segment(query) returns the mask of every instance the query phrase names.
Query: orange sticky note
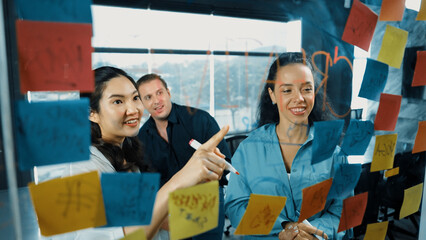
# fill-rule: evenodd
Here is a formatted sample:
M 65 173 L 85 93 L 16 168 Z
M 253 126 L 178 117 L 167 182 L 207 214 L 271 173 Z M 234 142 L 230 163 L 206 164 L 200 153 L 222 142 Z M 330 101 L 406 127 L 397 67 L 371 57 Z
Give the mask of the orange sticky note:
M 369 47 L 372 40 L 378 17 L 377 15 L 364 4 L 358 0 L 354 0 L 348 17 L 342 37 L 342 41 L 343 40 L 351 44 L 359 47 L 367 51 L 369 50 Z
M 426 85 L 426 51 L 417 51 L 417 57 L 416 62 L 413 79 L 412 84 L 411 86 L 415 87 L 416 86 L 422 86 Z
M 416 153 L 424 151 L 426 151 L 426 121 L 422 121 L 418 123 L 418 130 L 416 136 L 412 153 Z
M 146 240 L 146 234 L 144 228 L 141 228 L 127 235 L 123 238 L 120 238 L 120 240 Z
M 324 209 L 327 198 L 327 196 L 331 186 L 333 178 L 331 178 L 321 182 L 313 185 L 302 190 L 303 197 L 302 198 L 302 204 L 298 221 L 299 223 L 308 218 L 314 215 Z
M 402 96 L 382 93 L 380 97 L 380 101 L 377 113 L 375 117 L 374 126 L 374 130 L 394 131 L 395 129 L 400 109 L 402 98 Z
M 379 17 L 379 21 L 401 21 L 403 17 L 403 15 L 405 8 L 405 0 L 382 0 L 382 3 Z
M 92 24 L 72 23 L 48 22 L 17 20 L 16 23 L 17 41 L 19 57 L 19 64 L 21 93 L 26 94 L 27 91 L 63 91 L 78 90 L 82 92 L 91 92 L 94 88 L 94 79 L 91 60 L 92 49 L 91 44 L 92 28 Z
M 417 212 L 419 209 L 422 197 L 423 187 L 423 183 L 419 184 L 404 190 L 404 199 L 401 207 L 399 219 L 401 219 Z
M 385 240 L 386 235 L 389 221 L 383 221 L 385 222 L 372 223 L 367 225 L 366 234 L 365 232 L 364 240 Z
M 418 21 L 422 20 L 425 21 L 426 19 L 426 0 L 421 0 L 421 4 L 420 9 L 417 15 L 416 20 Z
M 388 25 L 386 27 L 381 46 L 377 59 L 379 61 L 389 65 L 389 66 L 400 69 L 401 64 L 403 59 L 405 48 L 407 42 L 408 36 L 408 32 L 404 30 Z
M 395 167 L 397 168 L 390 169 L 386 171 L 385 172 L 385 177 L 388 178 L 399 174 L 399 167 Z
M 338 229 L 338 232 L 344 231 L 350 228 L 356 227 L 362 223 L 363 218 L 367 204 L 368 196 L 368 192 L 365 192 L 360 194 L 344 199 L 342 212 Z
M 218 226 L 219 206 L 219 188 L 218 181 L 212 181 L 191 187 L 177 190 L 169 194 L 169 199 L 168 203 L 169 209 L 169 217 L 170 235 L 171 239 L 179 239 L 191 237 L 213 229 Z
M 265 235 L 270 233 L 276 220 L 284 207 L 286 202 L 286 197 L 254 194 L 251 194 L 248 205 L 244 214 L 239 224 L 234 233 L 234 234 L 239 235 L 251 235 L 260 234 Z
M 29 189 L 41 232 L 42 235 L 49 236 L 77 230 L 85 228 L 101 226 L 106 224 L 105 212 L 99 176 L 97 171 L 91 172 L 64 178 L 56 179 L 44 182 L 37 185 L 33 183 L 29 183 Z
M 370 172 L 379 171 L 393 168 L 393 167 L 395 148 L 397 140 L 397 134 L 390 134 L 386 135 L 377 135 L 375 145 L 372 162 L 370 168 Z

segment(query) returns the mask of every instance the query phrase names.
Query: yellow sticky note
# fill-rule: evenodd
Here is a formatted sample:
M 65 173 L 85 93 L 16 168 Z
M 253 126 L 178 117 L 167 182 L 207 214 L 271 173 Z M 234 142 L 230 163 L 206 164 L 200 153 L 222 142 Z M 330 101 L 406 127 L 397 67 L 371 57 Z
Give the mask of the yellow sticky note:
M 169 208 L 169 218 L 170 236 L 172 240 L 186 238 L 203 233 L 217 227 L 218 223 L 219 207 L 219 188 L 218 181 L 213 181 L 184 189 L 180 189 L 170 193 L 168 202 Z
M 285 205 L 286 201 L 286 197 L 265 195 L 251 194 L 246 210 L 239 224 L 234 233 L 234 234 L 239 235 L 248 235 L 263 234 L 261 235 L 269 234 L 272 229 L 275 222 Z
M 400 68 L 403 58 L 408 36 L 408 32 L 404 30 L 394 27 L 390 25 L 387 25 L 386 28 L 379 54 L 378 55 L 377 60 L 395 68 Z
M 105 211 L 98 172 L 96 171 L 69 177 L 47 181 L 36 185 L 33 183 L 29 183 L 29 189 L 38 220 L 40 229 L 42 235 L 47 236 L 68 232 L 91 227 L 101 226 L 106 224 Z
M 390 169 L 385 172 L 385 177 L 388 178 L 399 174 L 399 167 L 395 167 L 397 168 Z
M 423 183 L 419 184 L 404 190 L 404 198 L 402 206 L 400 212 L 400 216 L 399 218 L 401 219 L 412 214 L 417 212 L 419 209 L 421 201 L 423 188 Z
M 120 238 L 120 240 L 146 240 L 146 234 L 144 228 L 141 228 L 127 235 L 123 238 Z
M 375 147 L 372 161 L 370 169 L 371 173 L 372 172 L 389 169 L 393 168 L 394 156 L 397 139 L 397 134 L 389 134 L 387 135 L 377 135 L 376 138 Z
M 422 20 L 425 21 L 426 19 L 426 0 L 422 0 L 421 3 L 420 9 L 417 15 L 416 20 L 418 21 Z
M 383 221 L 385 222 L 372 223 L 367 225 L 366 234 L 365 232 L 364 240 L 384 240 L 386 236 L 388 225 L 389 222 L 387 221 Z

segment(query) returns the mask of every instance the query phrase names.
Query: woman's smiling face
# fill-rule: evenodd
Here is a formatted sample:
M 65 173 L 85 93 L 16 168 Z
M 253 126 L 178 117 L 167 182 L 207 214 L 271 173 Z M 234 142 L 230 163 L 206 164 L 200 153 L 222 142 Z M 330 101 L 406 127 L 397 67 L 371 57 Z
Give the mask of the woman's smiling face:
M 312 110 L 314 105 L 315 98 L 314 79 L 311 70 L 303 64 L 299 63 L 295 63 L 280 67 L 277 73 L 274 85 L 274 90 L 269 88 L 269 94 L 273 103 L 276 103 L 278 108 L 279 113 L 280 123 L 284 121 L 295 124 L 308 124 L 308 117 Z

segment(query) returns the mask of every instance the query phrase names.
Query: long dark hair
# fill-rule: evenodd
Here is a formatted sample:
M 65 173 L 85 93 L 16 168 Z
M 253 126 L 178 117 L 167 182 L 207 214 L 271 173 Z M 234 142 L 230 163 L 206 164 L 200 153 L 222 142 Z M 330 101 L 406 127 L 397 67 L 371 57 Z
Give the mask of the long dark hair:
M 313 75 L 314 79 L 315 91 L 317 90 L 320 84 L 320 79 L 314 75 L 316 75 L 310 57 L 306 57 L 300 52 L 287 52 L 279 55 L 279 56 L 271 65 L 267 79 L 260 97 L 257 114 L 258 127 L 262 126 L 269 123 L 279 123 L 279 113 L 277 105 L 272 103 L 269 93 L 268 88 L 274 91 L 276 76 L 277 72 L 279 68 L 291 64 L 298 63 L 305 64 L 311 71 Z M 311 127 L 314 121 L 320 121 L 329 120 L 333 119 L 332 115 L 328 112 L 324 112 L 319 105 L 323 101 L 324 95 L 322 91 L 317 91 L 315 98 L 315 103 L 311 113 L 308 117 L 308 123 Z
M 142 172 L 149 171 L 151 170 L 147 164 L 143 160 L 144 150 L 143 145 L 137 137 L 126 137 L 121 147 L 103 141 L 101 130 L 98 124 L 91 121 L 91 144 L 95 147 L 108 159 L 115 169 L 117 171 L 135 171 L 138 169 Z M 124 71 L 115 67 L 106 66 L 100 67 L 94 70 L 95 78 L 95 90 L 87 96 L 90 98 L 90 110 L 99 113 L 100 109 L 99 102 L 102 97 L 106 85 L 111 79 L 122 76 L 127 78 L 135 87 L 137 89 L 135 81 Z M 126 164 L 124 164 L 124 160 L 126 160 Z

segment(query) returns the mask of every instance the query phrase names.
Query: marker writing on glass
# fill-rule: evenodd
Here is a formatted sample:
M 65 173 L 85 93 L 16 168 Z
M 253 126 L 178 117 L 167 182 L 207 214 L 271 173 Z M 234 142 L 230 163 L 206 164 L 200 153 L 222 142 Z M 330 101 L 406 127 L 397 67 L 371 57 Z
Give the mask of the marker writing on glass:
M 226 165 L 225 169 L 238 175 L 240 175 L 238 171 L 236 171 L 236 170 L 228 161 L 230 160 L 229 159 L 225 157 L 226 160 L 229 160 L 227 161 L 225 161 Z M 202 145 L 197 141 L 198 140 L 193 139 L 192 138 L 189 142 L 189 145 L 196 150 Z

